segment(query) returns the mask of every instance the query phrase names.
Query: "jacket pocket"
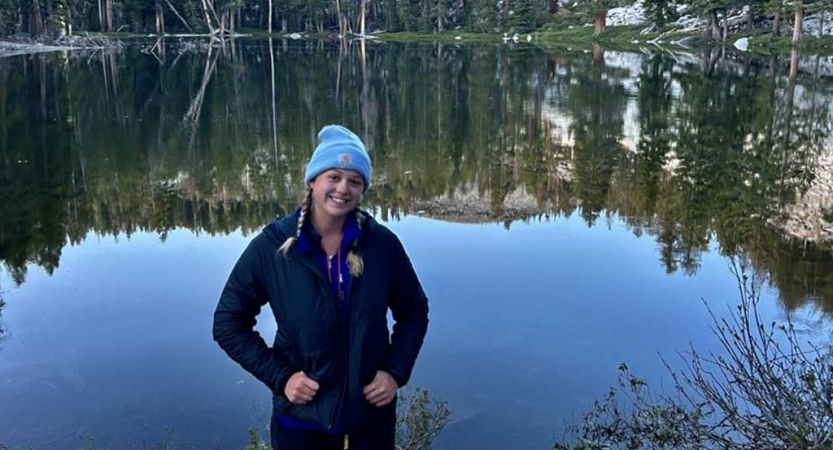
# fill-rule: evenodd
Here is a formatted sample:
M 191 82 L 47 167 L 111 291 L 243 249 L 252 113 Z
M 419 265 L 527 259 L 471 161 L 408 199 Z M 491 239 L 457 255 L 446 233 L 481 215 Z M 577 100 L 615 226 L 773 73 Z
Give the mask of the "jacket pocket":
M 390 352 L 390 338 L 387 327 L 387 323 L 385 318 L 381 318 L 370 321 L 363 329 L 356 330 L 356 335 L 357 341 L 360 345 L 358 354 L 354 349 L 351 354 L 359 368 L 359 383 L 361 388 L 372 382 L 376 375 L 377 371 L 384 369 Z
M 281 394 L 273 394 L 273 415 L 278 416 L 289 416 L 293 415 L 295 405 L 290 402 L 285 395 Z
M 338 364 L 339 355 L 331 349 L 322 349 L 308 352 L 304 354 L 303 368 L 308 377 L 316 381 L 320 385 L 320 389 L 324 389 L 332 387 L 340 386 L 340 382 L 343 375 L 339 377 Z
M 280 358 L 290 365 L 289 369 L 292 369 L 293 373 L 302 370 L 302 363 L 301 359 L 298 355 L 297 349 L 293 345 L 277 336 L 274 343 L 273 348 Z

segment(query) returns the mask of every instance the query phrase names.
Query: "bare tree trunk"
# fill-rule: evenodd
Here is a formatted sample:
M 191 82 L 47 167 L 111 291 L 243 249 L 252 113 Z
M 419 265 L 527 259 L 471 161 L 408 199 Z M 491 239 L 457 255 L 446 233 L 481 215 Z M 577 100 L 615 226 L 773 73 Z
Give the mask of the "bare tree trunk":
M 442 146 L 444 142 L 442 135 L 442 120 L 443 114 L 440 112 L 443 111 L 442 89 L 439 87 L 443 85 L 441 79 L 442 71 L 442 46 L 438 42 L 437 47 L 436 81 L 438 89 L 436 89 L 437 93 L 437 99 L 436 106 L 438 113 L 436 114 L 437 118 L 437 154 L 442 154 Z
M 772 36 L 775 37 L 779 37 L 780 35 L 780 26 L 781 12 L 781 8 L 778 8 L 775 12 L 772 28 Z
M 366 0 L 361 0 L 359 16 L 359 25 L 360 35 L 365 35 L 365 26 L 366 4 Z
M 443 29 L 443 26 L 442 15 L 441 11 L 438 11 L 437 16 L 437 29 L 438 33 L 442 33 Z
M 748 9 L 747 22 L 747 30 L 752 31 L 754 28 L 755 17 L 754 8 L 750 6 Z
M 268 17 L 268 31 L 270 35 L 272 32 L 272 23 L 273 7 L 272 0 L 268 0 L 268 11 L 267 9 Z
M 104 23 L 104 17 L 102 4 L 102 0 L 97 0 L 99 25 L 100 27 L 99 31 L 103 31 L 105 26 Z
M 713 37 L 712 36 L 712 24 L 713 20 L 711 12 L 707 17 L 706 25 L 704 29 L 704 35 L 709 38 Z
M 231 34 L 234 34 L 235 30 L 235 15 L 234 11 L 230 11 L 229 16 L 230 23 L 229 24 L 229 30 Z
M 43 33 L 44 29 L 44 26 L 41 12 L 41 8 L 39 0 L 32 0 L 31 12 L 30 17 L 30 32 L 35 35 L 39 35 Z
M 710 12 L 712 16 L 711 25 L 711 37 L 716 41 L 721 41 L 720 20 L 715 9 Z
M 165 31 L 164 16 L 162 6 L 158 1 L 155 6 L 156 16 L 156 31 L 158 35 L 164 35 Z
M 170 0 L 165 0 L 168 5 L 175 15 L 182 23 L 189 32 L 191 32 L 192 31 L 190 27 L 187 22 L 178 12 L 170 2 Z
M 336 8 L 336 12 L 338 24 L 338 34 L 339 36 L 343 36 L 345 35 L 344 31 L 343 20 L 341 12 L 340 4 L 340 0 L 335 0 Z
M 509 0 L 503 0 L 503 5 L 502 16 L 504 23 L 504 24 L 508 21 L 509 15 Z
M 785 114 L 786 112 L 785 130 L 781 148 L 782 155 L 781 168 L 780 185 L 784 187 L 784 182 L 787 175 L 786 170 L 791 139 L 791 128 L 793 115 L 794 95 L 796 83 L 798 62 L 798 51 L 796 47 L 793 47 L 791 52 L 790 69 L 787 88 L 786 103 Z M 780 198 L 778 207 L 783 206 L 784 200 Z
M 211 13 L 212 17 L 213 17 L 217 24 L 218 28 L 223 28 L 223 26 L 214 6 L 211 0 L 204 0 L 207 4 Z
M 599 67 L 605 67 L 605 58 L 604 54 L 605 52 L 603 48 L 597 44 L 593 44 L 593 62 L 594 66 Z
M 47 119 L 47 81 L 46 62 L 42 55 L 35 55 L 34 57 L 39 79 L 39 108 L 38 110 L 39 114 L 37 120 L 45 122 Z
M 53 7 L 52 0 L 43 0 L 45 3 L 46 11 L 44 25 L 45 30 L 47 34 L 51 35 L 55 35 L 55 31 L 54 20 L 55 16 Z
M 793 46 L 798 45 L 801 35 L 803 20 L 803 0 L 797 0 L 795 6 L 795 15 L 794 30 L 792 42 Z
M 728 38 L 728 10 L 724 9 L 723 12 L 723 30 L 721 38 L 721 42 L 725 42 Z
M 824 33 L 825 15 L 825 6 L 823 3 L 821 8 L 820 15 L 820 23 L 818 35 L 819 38 L 823 37 Z
M 276 167 L 276 172 L 279 168 L 278 148 L 277 139 L 276 104 L 276 91 L 274 59 L 274 52 L 272 39 L 270 36 L 269 41 L 270 65 L 271 95 L 272 117 L 272 130 L 273 150 Z
M 209 9 L 206 0 L 201 0 L 201 4 L 203 8 L 204 16 L 207 27 L 210 34 L 214 34 L 214 28 L 211 22 L 209 14 Z
M 557 13 L 559 9 L 559 7 L 558 0 L 549 0 L 549 4 L 548 9 L 549 13 L 553 15 Z
M 603 9 L 597 11 L 595 15 L 594 22 L 595 29 L 594 36 L 598 36 L 601 33 L 606 29 L 606 23 L 607 9 Z
M 106 0 L 106 9 L 107 31 L 111 33 L 114 29 L 113 22 L 113 0 Z

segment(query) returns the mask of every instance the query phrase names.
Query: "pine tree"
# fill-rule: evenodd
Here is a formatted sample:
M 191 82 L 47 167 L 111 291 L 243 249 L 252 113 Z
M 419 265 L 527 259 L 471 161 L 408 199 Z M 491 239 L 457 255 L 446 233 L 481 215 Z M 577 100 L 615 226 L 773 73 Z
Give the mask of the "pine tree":
M 0 0 L 0 35 L 10 35 L 17 31 L 18 31 L 17 26 L 19 14 L 19 4 L 14 0 Z
M 674 21 L 678 18 L 676 7 L 676 2 L 673 0 L 644 0 L 644 5 L 646 16 L 653 24 L 660 28 L 664 27 L 667 24 Z
M 385 14 L 386 18 L 385 27 L 387 31 L 395 32 L 396 31 L 402 31 L 403 25 L 400 17 L 399 4 L 397 0 L 388 0 L 385 4 Z
M 471 5 L 471 11 L 469 23 L 469 28 L 474 31 L 483 32 L 491 32 L 497 27 L 497 16 L 498 12 L 494 0 L 472 0 Z
M 514 8 L 513 13 L 510 19 L 510 23 L 511 27 L 514 32 L 528 32 L 535 29 L 535 9 L 534 0 L 514 0 Z

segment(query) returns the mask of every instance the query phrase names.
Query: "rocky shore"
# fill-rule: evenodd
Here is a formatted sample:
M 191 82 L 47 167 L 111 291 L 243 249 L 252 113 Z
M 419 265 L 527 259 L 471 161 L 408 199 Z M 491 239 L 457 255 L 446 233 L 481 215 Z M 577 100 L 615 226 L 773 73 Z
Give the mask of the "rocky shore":
M 815 177 L 809 188 L 795 203 L 784 206 L 780 215 L 770 220 L 769 223 L 779 229 L 787 235 L 814 244 L 833 242 L 833 224 L 830 220 L 833 209 L 833 150 L 827 150 L 819 156 L 815 169 Z
M 94 36 L 64 36 L 54 39 L 43 37 L 34 38 L 24 34 L 21 34 L 0 40 L 0 57 L 5 57 L 37 53 L 61 51 L 91 49 L 91 50 L 112 49 L 118 49 L 124 46 L 122 42 L 116 39 L 112 39 Z
M 453 195 L 446 194 L 432 199 L 415 201 L 412 206 L 415 214 L 436 219 L 460 223 L 470 223 L 511 222 L 517 220 L 524 220 L 530 217 L 546 213 L 549 209 L 540 207 L 532 196 L 522 187 L 508 193 L 502 202 L 496 204 L 490 201 L 489 195 L 480 195 L 476 187 L 472 186 L 464 190 L 458 188 Z

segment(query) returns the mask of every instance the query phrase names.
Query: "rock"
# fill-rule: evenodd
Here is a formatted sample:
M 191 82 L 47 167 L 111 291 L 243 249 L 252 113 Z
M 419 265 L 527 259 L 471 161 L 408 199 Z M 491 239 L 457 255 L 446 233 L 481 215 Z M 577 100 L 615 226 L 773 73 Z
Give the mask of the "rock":
M 297 40 L 302 38 L 302 36 L 298 33 L 291 33 L 288 37 L 294 40 Z

